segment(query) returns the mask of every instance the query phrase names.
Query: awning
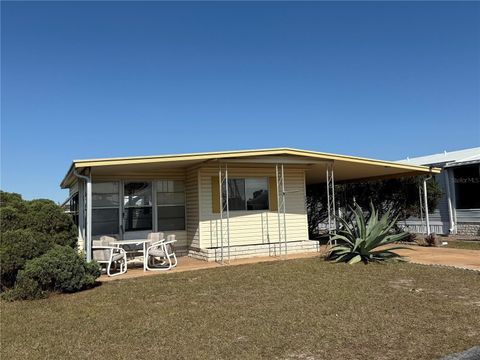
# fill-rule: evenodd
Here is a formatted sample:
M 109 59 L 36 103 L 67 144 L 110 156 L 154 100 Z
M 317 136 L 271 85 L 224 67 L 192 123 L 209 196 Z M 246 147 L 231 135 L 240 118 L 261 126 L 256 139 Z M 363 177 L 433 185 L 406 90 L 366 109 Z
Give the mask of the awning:
M 293 165 L 305 167 L 306 171 L 306 180 L 308 184 L 326 182 L 326 166 L 333 164 L 336 182 L 365 180 L 419 175 L 433 173 L 439 173 L 441 169 L 414 165 L 402 164 L 395 162 L 328 153 L 286 148 L 270 149 L 199 153 L 172 155 L 149 156 L 76 160 L 72 164 L 61 183 L 61 188 L 68 188 L 75 180 L 73 170 L 81 171 L 90 167 L 92 174 L 105 175 L 115 173 L 129 174 L 140 173 L 154 170 L 160 173 L 162 169 L 184 169 L 216 161 L 230 163 L 244 163 L 253 165 L 281 163 L 285 165 Z

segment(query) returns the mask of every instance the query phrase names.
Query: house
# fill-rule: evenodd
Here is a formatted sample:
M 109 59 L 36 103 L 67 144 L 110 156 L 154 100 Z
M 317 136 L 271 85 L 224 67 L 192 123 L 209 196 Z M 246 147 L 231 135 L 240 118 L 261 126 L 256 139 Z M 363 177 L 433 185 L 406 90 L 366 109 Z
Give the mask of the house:
M 457 234 L 479 236 L 480 232 L 480 147 L 476 147 L 457 151 L 447 152 L 425 156 L 405 159 L 398 162 L 407 165 L 417 165 L 432 166 L 443 169 L 440 174 L 434 176 L 443 191 L 443 195 L 436 210 L 429 214 L 431 232 L 439 234 Z M 422 232 L 423 225 L 420 219 L 410 219 L 405 223 L 409 229 L 416 232 Z
M 77 220 L 79 231 L 79 246 L 90 260 L 92 240 L 104 235 L 112 235 L 121 240 L 145 238 L 149 232 L 161 231 L 170 234 L 175 234 L 178 241 L 177 253 L 207 260 L 223 261 L 230 259 L 260 255 L 277 255 L 297 252 L 318 251 L 318 242 L 309 241 L 306 202 L 306 184 L 327 183 L 327 191 L 330 199 L 328 210 L 332 220 L 335 213 L 334 183 L 339 182 L 425 174 L 439 172 L 428 167 L 348 156 L 285 148 L 276 149 L 218 152 L 172 155 L 82 160 L 74 160 L 60 186 L 69 189 L 71 210 Z

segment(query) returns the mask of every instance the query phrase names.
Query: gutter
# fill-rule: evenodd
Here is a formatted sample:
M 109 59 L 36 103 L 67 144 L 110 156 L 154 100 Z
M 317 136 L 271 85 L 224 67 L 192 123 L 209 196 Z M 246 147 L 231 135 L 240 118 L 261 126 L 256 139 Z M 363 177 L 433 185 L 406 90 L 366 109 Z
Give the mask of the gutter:
M 76 169 L 74 169 L 73 173 L 76 177 L 85 181 L 86 186 L 84 190 L 86 193 L 86 210 L 85 233 L 86 235 L 85 244 L 86 259 L 89 263 L 92 259 L 92 202 L 92 186 L 91 175 L 87 176 L 78 173 Z

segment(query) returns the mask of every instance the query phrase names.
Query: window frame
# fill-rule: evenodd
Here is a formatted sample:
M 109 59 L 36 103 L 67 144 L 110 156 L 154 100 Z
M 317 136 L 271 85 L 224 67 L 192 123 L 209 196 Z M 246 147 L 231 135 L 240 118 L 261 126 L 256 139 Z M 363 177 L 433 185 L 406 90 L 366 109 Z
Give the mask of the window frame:
M 229 205 L 229 211 L 240 212 L 244 212 L 246 211 L 251 212 L 255 212 L 270 211 L 270 200 L 269 177 L 267 176 L 251 176 L 247 177 L 229 177 L 228 181 L 233 180 L 243 180 L 244 184 L 243 188 L 244 192 L 244 208 L 242 209 L 231 209 L 230 206 L 230 202 Z M 266 180 L 267 198 L 267 207 L 264 209 L 248 209 L 247 188 L 247 180 L 250 179 L 262 179 Z M 222 193 L 222 197 L 224 196 Z M 222 191 L 222 189 L 219 190 Z
M 187 209 L 186 202 L 187 204 L 186 191 L 186 179 L 157 179 L 153 181 L 154 185 L 154 201 L 155 209 L 154 220 L 155 226 L 157 231 L 161 230 L 166 232 L 173 231 L 187 231 Z M 159 229 L 159 220 L 158 222 L 159 207 L 178 207 L 182 205 L 184 209 L 183 214 L 184 224 L 183 229 L 179 229 L 165 230 Z M 181 192 L 163 192 L 165 191 L 159 192 L 158 183 L 164 181 L 183 182 L 183 205 L 175 204 L 158 204 L 158 193 L 167 193 L 167 194 L 171 193 L 175 194 Z
M 127 179 L 120 182 L 121 186 L 121 215 L 120 213 L 121 220 L 122 232 L 122 236 L 127 233 L 141 232 L 146 231 L 156 231 L 154 217 L 156 216 L 154 207 L 155 205 L 155 180 L 147 180 L 135 179 L 131 180 Z M 150 183 L 150 196 L 151 198 L 150 205 L 133 206 L 129 206 L 125 205 L 125 185 L 129 183 Z M 127 230 L 127 209 L 143 209 L 145 208 L 151 208 L 151 227 L 147 229 L 135 229 Z
M 92 221 L 91 228 L 92 236 L 115 235 L 122 235 L 122 212 L 123 208 L 122 201 L 123 192 L 122 187 L 122 183 L 118 181 L 96 181 L 92 183 Z M 107 210 L 110 209 L 114 209 L 118 210 L 117 227 L 117 233 L 105 233 L 95 234 L 93 230 L 93 225 L 94 221 L 93 218 L 93 214 L 94 210 Z M 118 199 L 118 206 L 95 206 L 93 200 L 93 194 L 95 194 L 94 188 L 95 184 L 100 184 L 102 183 L 108 183 L 117 184 L 118 188 L 118 193 L 117 191 Z

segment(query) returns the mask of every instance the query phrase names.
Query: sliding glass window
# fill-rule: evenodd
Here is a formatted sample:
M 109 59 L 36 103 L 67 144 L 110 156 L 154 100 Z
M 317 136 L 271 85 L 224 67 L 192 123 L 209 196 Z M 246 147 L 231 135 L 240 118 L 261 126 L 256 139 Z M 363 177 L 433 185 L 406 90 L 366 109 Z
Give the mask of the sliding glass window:
M 101 183 L 92 183 L 92 236 L 105 235 L 114 235 L 119 233 L 119 209 L 120 205 L 119 196 L 119 186 L 118 182 L 101 182 Z
M 158 231 L 185 230 L 185 187 L 183 181 L 175 180 L 162 180 L 156 182 L 157 213 Z

